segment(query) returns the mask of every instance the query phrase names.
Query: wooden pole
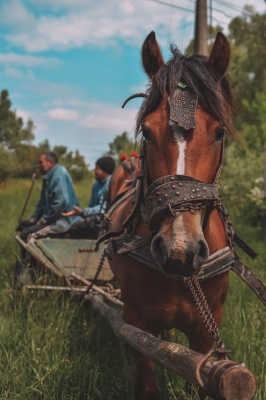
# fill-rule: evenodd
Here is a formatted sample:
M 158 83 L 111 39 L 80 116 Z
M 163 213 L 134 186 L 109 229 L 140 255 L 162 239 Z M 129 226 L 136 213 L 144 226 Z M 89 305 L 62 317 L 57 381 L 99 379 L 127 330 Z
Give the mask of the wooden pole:
M 195 54 L 204 55 L 208 55 L 208 49 L 207 45 L 208 35 L 207 14 L 207 0 L 197 0 L 196 3 L 195 27 L 195 33 L 194 52 Z
M 31 180 L 31 185 L 30 187 L 25 201 L 20 215 L 18 221 L 20 223 L 24 214 L 30 197 L 34 186 L 36 177 L 36 173 L 33 173 Z
M 211 355 L 207 357 L 204 355 L 191 350 L 179 344 L 163 341 L 155 337 L 150 334 L 124 322 L 119 312 L 105 304 L 100 295 L 91 295 L 86 299 L 89 299 L 95 310 L 108 320 L 116 336 L 123 341 L 127 343 L 142 354 L 154 362 L 175 373 L 194 384 L 201 384 L 209 395 L 218 400 L 234 400 L 238 399 L 245 400 L 250 400 L 254 397 L 256 390 L 256 382 L 252 373 L 248 370 L 244 364 L 237 364 L 228 360 L 219 360 Z

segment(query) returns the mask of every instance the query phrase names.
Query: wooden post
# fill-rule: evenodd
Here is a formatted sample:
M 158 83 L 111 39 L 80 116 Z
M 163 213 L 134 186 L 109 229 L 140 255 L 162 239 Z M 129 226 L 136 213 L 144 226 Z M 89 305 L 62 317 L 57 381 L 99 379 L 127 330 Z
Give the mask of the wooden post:
M 195 54 L 206 55 L 208 54 L 208 49 L 207 44 L 208 36 L 207 15 L 207 0 L 197 0 L 196 3 L 195 27 L 195 33 L 194 52 Z
M 212 356 L 206 358 L 206 356 L 191 350 L 179 344 L 163 341 L 155 337 L 150 334 L 124 322 L 119 312 L 105 304 L 100 295 L 87 295 L 86 298 L 89 299 L 95 310 L 108 320 L 116 336 L 123 341 L 127 343 L 142 354 L 154 362 L 175 373 L 194 384 L 202 384 L 206 392 L 215 399 L 220 400 L 234 400 L 238 399 L 245 400 L 250 400 L 254 397 L 256 390 L 256 382 L 252 373 L 248 370 L 244 364 L 237 364 L 228 360 L 219 360 Z

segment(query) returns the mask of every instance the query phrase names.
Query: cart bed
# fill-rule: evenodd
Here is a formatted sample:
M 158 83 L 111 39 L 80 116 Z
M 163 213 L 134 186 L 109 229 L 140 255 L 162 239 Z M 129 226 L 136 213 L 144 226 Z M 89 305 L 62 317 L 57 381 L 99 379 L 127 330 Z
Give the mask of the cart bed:
M 86 279 L 93 279 L 98 268 L 104 248 L 104 244 L 100 244 L 99 249 L 94 251 L 96 241 L 84 239 L 44 238 L 37 239 L 31 238 L 26 244 L 16 235 L 16 240 L 21 244 L 24 249 L 28 252 L 42 265 L 47 268 L 60 277 L 67 277 L 73 272 Z M 98 278 L 99 280 L 108 281 L 113 278 L 113 274 L 109 266 L 108 262 L 105 258 L 101 272 Z

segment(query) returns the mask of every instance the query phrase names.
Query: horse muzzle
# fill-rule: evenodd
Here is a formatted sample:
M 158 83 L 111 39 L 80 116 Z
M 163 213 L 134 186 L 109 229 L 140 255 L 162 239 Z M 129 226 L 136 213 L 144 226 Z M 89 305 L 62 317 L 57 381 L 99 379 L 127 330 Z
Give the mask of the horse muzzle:
M 151 247 L 152 253 L 158 262 L 163 272 L 168 275 L 183 278 L 192 276 L 198 272 L 200 268 L 207 260 L 209 256 L 209 251 L 207 243 L 203 237 L 198 240 L 188 244 L 190 245 L 177 247 L 177 249 L 169 248 L 165 239 L 162 234 L 158 233 L 154 238 L 152 242 Z

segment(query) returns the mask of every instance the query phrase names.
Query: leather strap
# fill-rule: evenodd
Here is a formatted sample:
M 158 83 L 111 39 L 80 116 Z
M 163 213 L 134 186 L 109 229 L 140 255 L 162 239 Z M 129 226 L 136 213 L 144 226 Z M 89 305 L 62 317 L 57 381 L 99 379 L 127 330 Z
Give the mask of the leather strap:
M 255 258 L 256 258 L 258 254 L 252 249 L 251 249 L 243 239 L 241 239 L 239 235 L 234 231 L 233 242 L 237 245 L 249 256 L 254 259 Z
M 153 256 L 151 252 L 150 245 L 151 237 L 143 238 L 135 238 L 133 241 L 131 235 L 123 235 L 118 238 L 114 239 L 108 244 L 109 252 L 121 255 L 122 254 L 128 254 L 128 256 L 140 262 L 153 269 L 165 274 L 158 262 Z M 202 266 L 199 272 L 196 276 L 199 281 L 203 281 L 212 278 L 231 269 L 235 259 L 234 252 L 228 247 L 227 247 L 218 251 L 209 257 L 208 261 Z M 171 275 L 175 278 L 179 277 Z
M 260 279 L 246 266 L 241 262 L 239 257 L 236 254 L 236 259 L 234 265 L 232 266 L 232 270 L 239 276 L 240 276 L 243 281 L 250 287 L 262 302 L 265 306 L 266 304 L 266 287 Z

